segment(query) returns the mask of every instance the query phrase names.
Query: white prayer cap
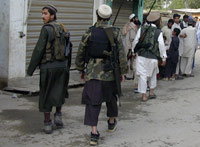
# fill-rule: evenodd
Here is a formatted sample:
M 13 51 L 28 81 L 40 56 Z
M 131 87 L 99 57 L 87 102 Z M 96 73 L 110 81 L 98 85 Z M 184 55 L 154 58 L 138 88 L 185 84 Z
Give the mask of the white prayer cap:
M 106 19 L 111 17 L 112 13 L 112 10 L 110 6 L 103 4 L 101 5 L 100 5 L 97 11 L 98 15 L 102 18 Z
M 136 15 L 134 13 L 129 16 L 129 20 L 133 19 Z

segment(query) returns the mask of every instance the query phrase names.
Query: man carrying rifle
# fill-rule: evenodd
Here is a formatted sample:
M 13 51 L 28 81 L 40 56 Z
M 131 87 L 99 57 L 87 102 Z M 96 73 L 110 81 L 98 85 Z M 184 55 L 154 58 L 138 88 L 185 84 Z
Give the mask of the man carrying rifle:
M 158 29 L 158 28 L 160 24 L 160 20 L 161 18 L 160 13 L 151 13 L 147 16 L 147 20 L 148 24 L 141 27 L 138 31 L 135 39 L 133 43 L 132 49 L 136 54 L 137 52 L 138 56 L 136 59 L 136 73 L 139 77 L 138 86 L 138 91 L 143 94 L 142 95 L 142 101 L 146 102 L 149 99 L 157 98 L 153 91 L 157 84 L 157 80 L 156 76 L 159 71 L 158 66 L 158 58 L 162 58 L 162 66 L 165 66 L 166 62 L 166 52 L 162 33 L 160 29 Z M 150 78 L 149 85 L 150 88 L 149 97 L 147 97 L 147 78 Z
M 97 129 L 98 119 L 101 108 L 102 103 L 106 102 L 107 109 L 108 123 L 108 132 L 114 132 L 117 126 L 117 122 L 116 117 L 118 116 L 117 95 L 115 94 L 119 93 L 116 82 L 116 74 L 122 77 L 127 71 L 127 63 L 125 53 L 122 42 L 120 30 L 114 27 L 111 27 L 108 23 L 112 14 L 112 10 L 108 5 L 101 4 L 97 11 L 97 21 L 94 26 L 90 27 L 88 31 L 83 35 L 81 40 L 76 58 L 76 67 L 81 73 L 81 78 L 86 81 L 82 96 L 82 103 L 86 105 L 84 123 L 86 125 L 91 126 L 91 136 L 90 145 L 97 145 L 100 135 Z M 119 73 L 116 73 L 117 70 L 114 70 L 116 66 L 119 66 Z M 111 33 L 106 33 L 110 28 L 112 31 L 112 35 L 109 35 Z M 113 44 L 110 40 L 112 40 L 111 36 L 112 36 L 114 40 L 115 48 Z M 116 58 L 116 62 L 112 60 Z M 116 51 L 113 55 L 113 50 Z M 112 56 L 116 55 L 115 57 Z

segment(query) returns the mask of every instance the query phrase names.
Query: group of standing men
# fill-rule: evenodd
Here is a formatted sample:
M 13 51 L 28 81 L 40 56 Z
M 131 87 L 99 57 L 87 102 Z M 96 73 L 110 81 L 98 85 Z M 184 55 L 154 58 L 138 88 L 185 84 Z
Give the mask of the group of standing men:
M 97 145 L 100 135 L 100 134 L 97 128 L 100 111 L 103 102 L 106 102 L 108 121 L 108 132 L 114 132 L 117 126 L 118 107 L 117 102 L 117 92 L 115 69 L 119 67 L 118 74 L 121 75 L 121 81 L 124 81 L 124 75 L 128 70 L 130 77 L 127 74 L 126 78 L 131 78 L 137 79 L 138 92 L 142 93 L 142 101 L 155 98 L 154 90 L 157 84 L 157 78 L 156 76 L 159 71 L 158 66 L 158 58 L 162 61 L 161 65 L 165 66 L 167 56 L 162 31 L 159 29 L 161 17 L 160 13 L 150 13 L 147 17 L 147 23 L 141 27 L 137 17 L 135 14 L 129 15 L 130 22 L 126 24 L 122 33 L 126 36 L 123 46 L 122 35 L 119 29 L 108 24 L 112 14 L 112 9 L 108 6 L 103 4 L 96 10 L 97 22 L 87 30 L 87 31 L 82 37 L 78 50 L 75 62 L 77 70 L 80 70 L 80 77 L 86 81 L 82 95 L 82 104 L 86 104 L 85 111 L 84 124 L 90 126 L 91 126 L 91 132 L 90 145 Z M 62 116 L 61 110 L 67 96 L 67 89 L 69 78 L 69 72 L 71 61 L 71 45 L 69 35 L 63 25 L 56 21 L 56 14 L 57 10 L 55 6 L 51 5 L 47 5 L 42 10 L 42 16 L 44 24 L 41 30 L 40 36 L 33 53 L 30 64 L 28 68 L 27 74 L 31 76 L 38 65 L 40 68 L 40 87 L 39 108 L 40 112 L 44 112 L 44 132 L 50 135 L 53 131 L 53 124 L 50 115 L 53 106 L 57 107 L 54 116 L 54 124 L 58 127 L 63 127 Z M 191 59 L 185 56 L 184 52 L 180 54 L 184 57 L 182 62 L 191 62 Z M 186 30 L 182 32 L 184 39 L 190 36 Z M 147 95 L 147 84 L 150 89 L 148 97 Z M 190 28 L 189 33 L 193 29 L 189 27 Z
M 124 77 L 134 77 L 135 88 L 138 92 L 142 93 L 142 101 L 147 101 L 149 97 L 149 99 L 156 98 L 156 96 L 153 92 L 153 90 L 156 86 L 156 79 L 157 81 L 156 73 L 160 72 L 159 76 L 165 80 L 174 80 L 183 79 L 183 77 L 193 77 L 192 70 L 194 66 L 194 58 L 195 52 L 197 48 L 197 37 L 198 39 L 197 28 L 199 23 L 194 21 L 193 16 L 184 15 L 181 23 L 179 14 L 174 14 L 172 19 L 168 19 L 168 25 L 163 27 L 160 31 L 160 14 L 154 12 L 154 16 L 151 17 L 151 13 L 147 18 L 147 23 L 138 29 L 135 24 L 137 23 L 130 21 L 128 24 L 132 24 L 132 31 L 127 31 L 127 23 L 123 28 L 123 32 L 125 42 L 124 44 L 127 55 L 128 64 L 129 69 L 129 73 Z M 148 98 L 146 95 L 147 88 L 149 86 L 150 90 Z M 129 50 L 133 50 L 130 58 L 129 54 Z M 158 70 L 157 65 L 157 60 L 158 62 L 160 71 Z M 130 15 L 130 19 L 131 18 L 134 14 Z M 153 27 L 157 28 L 154 31 Z M 153 58 L 155 62 L 154 65 Z
M 196 23 L 193 18 L 192 16 L 185 15 L 183 16 L 183 20 L 181 23 L 180 19 L 180 15 L 178 14 L 174 14 L 172 20 L 171 18 L 168 22 L 168 26 L 163 27 L 162 32 L 163 30 L 163 35 L 167 37 L 166 41 L 168 42 L 169 46 L 166 47 L 166 48 L 168 52 L 168 61 L 176 63 L 176 68 L 175 72 L 171 73 L 175 75 L 170 75 L 170 73 L 168 72 L 171 67 L 167 65 L 166 69 L 165 80 L 167 80 L 171 76 L 176 79 L 183 79 L 183 77 L 193 77 L 192 70 L 194 62 L 195 50 L 196 52 L 197 46 L 197 34 Z M 173 37 L 170 32 L 173 32 L 175 29 L 181 33 L 177 35 L 179 39 L 178 40 L 177 39 L 175 44 L 174 44 Z M 170 47 L 171 43 L 173 45 L 175 45 L 171 47 L 171 50 Z M 177 55 L 175 50 L 178 50 Z M 179 57 L 171 58 L 174 57 L 175 55 Z M 174 50 L 173 52 L 170 51 Z

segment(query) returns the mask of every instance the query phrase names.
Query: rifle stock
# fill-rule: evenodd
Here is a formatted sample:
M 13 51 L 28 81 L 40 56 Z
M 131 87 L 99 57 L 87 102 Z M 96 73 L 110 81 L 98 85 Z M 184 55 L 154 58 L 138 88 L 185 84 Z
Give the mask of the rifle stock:
M 106 28 L 105 30 L 105 34 L 106 33 L 111 44 L 111 54 L 110 58 L 111 64 L 111 68 L 112 68 L 115 80 L 116 90 L 117 95 L 119 99 L 119 106 L 121 106 L 121 103 L 120 98 L 122 94 L 121 89 L 121 75 L 119 63 L 119 53 L 118 48 L 114 40 L 113 29 L 111 26 L 110 28 Z

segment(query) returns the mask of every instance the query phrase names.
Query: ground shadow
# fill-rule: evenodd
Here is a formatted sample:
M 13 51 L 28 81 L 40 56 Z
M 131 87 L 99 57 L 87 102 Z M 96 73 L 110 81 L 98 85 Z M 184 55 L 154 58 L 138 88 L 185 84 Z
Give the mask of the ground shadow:
M 14 121 L 17 120 L 21 121 L 22 123 L 18 124 L 20 125 L 10 126 L 16 129 L 25 134 L 35 134 L 41 131 L 42 130 L 43 122 L 42 123 L 43 118 L 41 113 L 40 113 L 36 110 L 23 110 L 12 109 L 8 110 L 3 110 L 0 114 L 0 118 L 2 118 L 4 120 Z

